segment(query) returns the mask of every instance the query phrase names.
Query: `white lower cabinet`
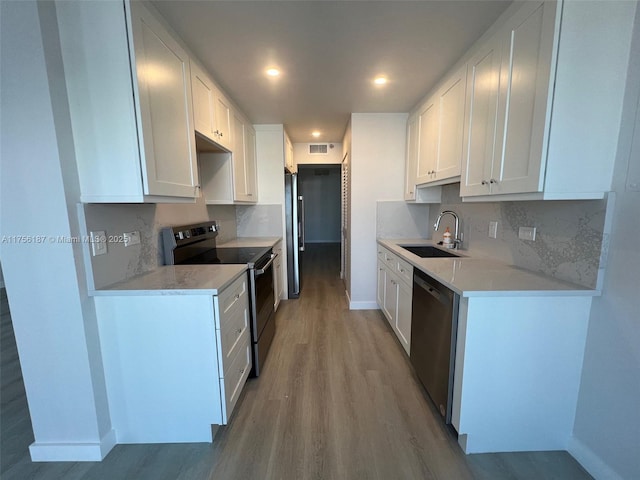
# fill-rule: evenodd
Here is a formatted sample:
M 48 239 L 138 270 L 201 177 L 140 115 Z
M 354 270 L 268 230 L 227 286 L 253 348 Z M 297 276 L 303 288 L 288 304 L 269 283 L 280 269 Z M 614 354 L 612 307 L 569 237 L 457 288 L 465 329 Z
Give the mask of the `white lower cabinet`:
M 247 276 L 243 272 L 232 284 L 213 297 L 206 295 L 130 295 L 95 297 L 100 341 L 111 420 L 118 443 L 212 442 L 212 425 L 227 424 L 251 369 L 251 348 Z
M 520 295 L 503 295 L 496 291 L 494 296 L 481 296 L 461 297 L 459 307 L 452 408 L 452 423 L 458 433 L 458 441 L 465 453 L 509 452 L 520 451 L 564 450 L 571 441 L 578 398 L 592 297 L 583 295 L 571 296 L 571 292 L 546 296 L 541 292 L 534 296 Z
M 413 271 L 412 266 L 383 247 L 378 246 L 377 293 L 377 301 L 391 327 L 407 354 L 410 354 L 411 332 L 412 281 Z

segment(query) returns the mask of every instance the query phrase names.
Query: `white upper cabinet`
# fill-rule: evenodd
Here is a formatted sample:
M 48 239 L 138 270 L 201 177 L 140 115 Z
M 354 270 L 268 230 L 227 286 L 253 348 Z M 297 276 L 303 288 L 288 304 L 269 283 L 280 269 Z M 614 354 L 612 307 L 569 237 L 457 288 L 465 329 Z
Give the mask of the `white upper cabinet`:
M 460 175 L 463 150 L 463 136 L 465 108 L 466 78 L 466 64 L 457 70 L 447 80 L 438 92 L 437 97 L 439 105 L 439 119 L 438 152 L 435 170 L 435 180 L 449 179 Z
M 611 188 L 624 95 L 635 4 L 622 2 L 524 2 L 514 4 L 496 27 L 474 47 L 469 63 L 463 168 L 460 191 L 464 201 L 594 199 L 603 197 Z
M 434 178 L 437 161 L 438 146 L 437 143 L 439 128 L 439 111 L 437 99 L 431 97 L 421 108 L 418 115 L 418 131 L 419 135 L 418 148 L 418 163 L 416 181 L 417 184 L 422 184 L 430 181 Z
M 405 174 L 405 192 L 404 197 L 406 201 L 416 201 L 417 168 L 417 164 L 419 144 L 418 118 L 417 114 L 413 114 L 408 118 L 407 127 L 407 135 L 406 160 L 405 165 L 406 169 Z
M 250 198 L 249 201 L 256 202 L 258 201 L 258 176 L 257 165 L 256 142 L 256 134 L 253 126 L 246 122 L 245 127 L 245 162 L 246 188 Z
M 479 50 L 470 61 L 468 81 L 467 140 L 465 154 L 465 175 L 461 184 L 461 196 L 494 194 L 541 192 L 543 187 L 542 169 L 544 133 L 553 49 L 553 34 L 555 23 L 556 4 L 547 3 L 528 3 L 517 12 L 496 35 Z
M 466 63 L 447 76 L 440 86 L 417 111 L 418 118 L 417 125 L 417 139 L 408 138 L 407 169 L 412 168 L 410 162 L 417 161 L 417 171 L 414 180 L 417 185 L 431 184 L 440 185 L 457 181 L 460 174 L 461 162 L 463 151 L 466 81 Z M 417 149 L 417 160 L 413 159 L 409 153 L 409 149 Z M 407 194 L 410 189 L 406 190 L 405 199 L 413 200 Z
M 143 177 L 146 194 L 155 195 L 193 197 L 195 193 L 194 188 L 197 184 L 197 160 L 195 148 L 195 139 L 193 135 L 191 85 L 189 58 L 187 53 L 152 14 L 139 2 L 131 2 L 130 7 L 139 100 L 139 111 L 138 122 L 141 126 L 142 136 L 141 155 L 144 159 Z
M 294 151 L 292 143 L 288 136 L 286 132 L 284 134 L 284 147 L 285 163 L 285 167 L 292 173 L 297 173 L 297 167 L 294 160 Z
M 411 112 L 418 116 L 417 125 L 409 124 L 407 130 L 407 169 L 405 199 L 411 201 L 431 201 L 438 197 L 435 187 L 460 180 L 460 194 L 464 201 L 593 199 L 602 198 L 611 188 L 625 87 L 636 4 L 632 2 L 560 2 L 539 0 L 513 3 L 476 44 L 468 51 L 434 91 Z M 408 173 L 412 171 L 413 151 L 417 151 L 416 184 L 419 188 L 412 193 L 412 183 Z
M 191 62 L 191 81 L 193 93 L 193 100 L 194 120 L 195 130 L 203 136 L 228 150 L 232 148 L 232 132 L 230 124 L 231 118 L 231 105 L 228 99 L 224 96 L 204 70 L 198 66 L 195 62 Z
M 234 141 L 232 158 L 233 164 L 234 201 L 239 202 L 246 202 L 257 203 L 257 170 L 256 161 L 255 132 L 252 126 L 238 114 L 233 113 L 233 135 Z
M 231 101 L 223 95 L 221 91 L 216 89 L 215 94 L 215 114 L 214 133 L 217 139 L 216 142 L 226 148 L 230 150 L 233 140 L 233 132 L 231 124 L 232 122 L 232 115 Z
M 488 193 L 495 146 L 498 92 L 499 88 L 500 64 L 502 51 L 500 42 L 496 39 L 477 51 L 475 55 L 469 60 L 467 88 L 468 95 L 466 116 L 467 120 L 464 148 L 465 167 L 461 185 L 461 194 L 467 195 Z
M 76 157 L 81 188 L 81 202 L 191 202 L 198 194 L 198 176 L 192 110 L 190 60 L 186 51 L 160 20 L 140 2 L 107 2 L 62 2 L 57 7 L 57 12 Z

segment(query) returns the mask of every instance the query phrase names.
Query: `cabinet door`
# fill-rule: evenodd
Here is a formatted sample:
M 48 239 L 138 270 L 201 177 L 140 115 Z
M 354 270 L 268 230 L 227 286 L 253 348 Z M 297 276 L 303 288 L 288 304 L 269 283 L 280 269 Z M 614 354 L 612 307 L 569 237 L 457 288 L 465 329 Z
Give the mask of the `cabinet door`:
M 385 287 L 384 310 L 388 320 L 394 331 L 395 329 L 397 315 L 398 305 L 397 306 L 399 285 L 394 275 L 386 271 L 385 274 Z
M 438 125 L 439 120 L 438 115 L 438 104 L 434 99 L 430 99 L 423 107 L 420 111 L 418 129 L 419 133 L 418 154 L 418 160 L 416 184 L 422 184 L 433 180 L 436 168 L 438 147 L 437 143 L 439 130 Z
M 295 173 L 296 171 L 296 167 L 294 162 L 293 149 L 293 145 L 285 131 L 284 142 L 285 166 L 290 172 Z
M 216 88 L 215 96 L 214 121 L 214 132 L 216 136 L 216 142 L 228 149 L 232 149 L 232 145 L 236 145 L 232 137 L 233 133 L 233 117 L 234 117 L 229 100 Z
M 184 197 L 196 197 L 197 163 L 193 122 L 190 69 L 188 55 L 155 18 L 140 2 L 130 2 L 131 22 L 140 112 L 139 124 L 141 135 L 141 154 L 145 194 Z
M 399 283 L 397 304 L 396 327 L 396 334 L 407 354 L 410 354 L 411 330 L 412 290 L 404 284 Z
M 416 200 L 417 157 L 418 158 L 419 141 L 418 120 L 418 115 L 413 115 L 408 119 L 407 128 L 407 143 L 405 167 L 406 168 L 405 185 L 405 192 L 404 197 L 406 201 Z
M 496 142 L 496 129 L 498 96 L 500 83 L 500 67 L 502 52 L 502 44 L 498 35 L 481 47 L 468 63 L 466 111 L 465 117 L 467 121 L 464 136 L 462 174 L 460 191 L 462 196 L 485 195 L 490 192 L 490 186 L 491 170 Z
M 245 129 L 243 120 L 238 115 L 233 115 L 234 144 L 232 152 L 233 166 L 234 201 L 248 201 L 250 197 L 247 194 L 247 188 L 245 162 Z
M 245 125 L 244 129 L 245 153 L 245 168 L 247 197 L 249 197 L 249 201 L 256 202 L 258 201 L 257 181 L 257 169 L 256 146 L 256 137 L 255 130 L 249 125 Z
M 381 260 L 378 260 L 377 265 L 377 302 L 379 306 L 383 311 L 386 315 L 385 306 L 385 297 L 386 275 L 386 271 L 384 266 Z
M 191 80 L 193 100 L 194 127 L 196 131 L 213 141 L 218 141 L 214 136 L 214 122 L 215 88 L 212 84 L 209 78 L 193 61 L 191 64 Z
M 543 148 L 550 77 L 555 11 L 555 5 L 547 3 L 532 3 L 525 6 L 510 20 L 504 33 L 504 52 L 502 61 L 497 129 L 500 135 L 496 148 L 491 177 L 491 193 L 522 193 L 543 191 Z
M 449 80 L 438 93 L 439 109 L 439 131 L 438 152 L 435 179 L 442 180 L 460 175 L 463 150 L 466 83 L 466 64 L 453 74 Z

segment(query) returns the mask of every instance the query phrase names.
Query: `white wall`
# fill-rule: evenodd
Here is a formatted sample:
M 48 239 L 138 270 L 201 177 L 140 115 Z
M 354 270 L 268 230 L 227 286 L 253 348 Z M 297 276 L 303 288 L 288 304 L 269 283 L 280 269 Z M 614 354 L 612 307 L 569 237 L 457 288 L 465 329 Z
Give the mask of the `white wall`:
M 97 326 L 93 300 L 87 296 L 81 245 L 54 241 L 59 236 L 79 236 L 79 228 L 75 205 L 79 198 L 79 188 L 56 24 L 54 3 L 1 2 L 1 25 L 2 193 L 2 230 L 5 235 L 45 236 L 45 243 L 6 243 L 2 245 L 3 269 L 35 440 L 30 448 L 33 460 L 100 460 L 116 442 L 111 428 L 97 335 Z
M 609 254 L 606 268 L 603 295 L 594 298 L 587 340 L 581 384 L 574 429 L 574 439 L 569 452 L 582 463 L 594 477 L 612 479 L 640 479 L 640 406 L 640 299 L 638 285 L 640 266 L 640 251 L 637 246 L 640 233 L 640 116 L 640 8 L 636 13 L 630 64 L 614 179 L 616 198 Z
M 339 164 L 328 168 L 322 168 L 318 166 L 301 166 L 298 170 L 300 193 L 304 197 L 305 211 L 305 243 L 339 243 L 341 234 L 341 169 Z M 320 176 L 319 172 L 327 173 Z
M 333 145 L 333 148 L 328 148 L 328 155 L 309 155 L 309 145 L 312 143 L 293 143 L 293 149 L 294 163 L 299 165 L 304 164 L 341 164 L 343 157 L 343 148 L 341 143 L 328 143 L 329 146 Z M 323 144 L 326 142 L 315 142 L 312 144 Z
M 378 200 L 403 200 L 404 170 L 407 114 L 367 114 L 353 113 L 351 119 L 351 210 L 350 214 L 351 228 L 350 305 L 352 309 L 377 309 L 376 296 L 376 209 Z

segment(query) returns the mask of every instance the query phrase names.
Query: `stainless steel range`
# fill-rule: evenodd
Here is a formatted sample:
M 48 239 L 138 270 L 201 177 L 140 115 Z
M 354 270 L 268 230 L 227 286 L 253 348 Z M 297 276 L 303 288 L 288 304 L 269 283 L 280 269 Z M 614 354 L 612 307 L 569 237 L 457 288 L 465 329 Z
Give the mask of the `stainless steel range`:
M 259 376 L 273 339 L 275 332 L 273 275 L 272 264 L 277 255 L 272 253 L 271 247 L 217 247 L 216 242 L 218 231 L 216 221 L 197 224 L 164 228 L 161 233 L 166 265 L 247 264 L 250 293 L 251 328 L 253 359 L 252 376 Z

